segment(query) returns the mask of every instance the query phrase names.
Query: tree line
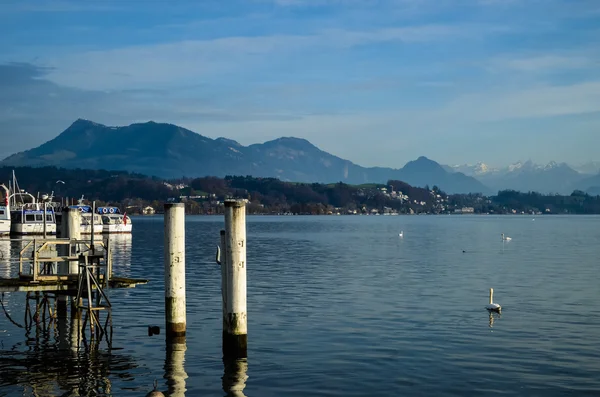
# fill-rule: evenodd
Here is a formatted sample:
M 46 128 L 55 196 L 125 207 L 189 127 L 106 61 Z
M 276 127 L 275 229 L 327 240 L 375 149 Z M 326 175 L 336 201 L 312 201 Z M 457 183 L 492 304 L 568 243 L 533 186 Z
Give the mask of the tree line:
M 84 196 L 88 200 L 95 200 L 102 204 L 110 204 L 130 208 L 130 212 L 140 211 L 146 206 L 151 206 L 160 211 L 163 203 L 168 200 L 185 200 L 188 213 L 197 214 L 213 214 L 222 212 L 222 200 L 229 198 L 243 198 L 249 200 L 248 209 L 250 213 L 284 213 L 307 214 L 347 213 L 395 212 L 400 214 L 411 213 L 454 213 L 464 208 L 472 208 L 474 213 L 505 213 L 600 214 L 600 196 L 593 196 L 577 190 L 566 196 L 504 190 L 493 196 L 484 196 L 480 194 L 457 194 L 449 195 L 436 186 L 414 187 L 402 181 L 391 180 L 384 184 L 349 185 L 341 182 L 329 184 L 288 182 L 273 178 L 258 178 L 250 176 L 205 177 L 168 180 L 122 171 L 67 169 L 52 167 L 0 167 L 0 183 L 8 184 L 14 169 L 19 187 L 35 195 L 53 193 L 58 201 L 67 197 L 74 199 Z

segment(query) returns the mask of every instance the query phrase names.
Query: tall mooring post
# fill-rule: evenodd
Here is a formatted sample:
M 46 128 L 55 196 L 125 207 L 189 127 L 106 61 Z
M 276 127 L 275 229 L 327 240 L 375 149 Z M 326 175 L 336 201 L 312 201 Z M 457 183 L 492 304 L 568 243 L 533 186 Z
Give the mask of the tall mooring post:
M 247 313 L 246 270 L 246 200 L 225 200 L 225 244 L 224 257 L 221 263 L 225 268 L 221 276 L 226 278 L 222 285 L 225 289 L 223 295 L 225 299 L 224 304 L 223 354 L 225 358 L 247 358 Z
M 186 304 L 185 281 L 185 211 L 183 203 L 169 203 L 164 205 L 164 229 L 165 301 L 166 331 L 167 339 L 180 338 L 185 341 L 186 327 Z
M 66 207 L 64 210 L 61 223 L 61 238 L 65 238 L 73 240 L 80 240 L 80 232 L 81 216 L 78 210 Z M 74 261 L 65 261 L 59 264 L 58 269 L 58 273 L 62 275 L 70 274 L 72 275 L 78 273 L 78 263 Z M 71 248 L 69 244 L 58 246 L 59 254 L 62 256 L 73 256 L 74 252 L 69 252 Z
M 63 222 L 66 222 L 66 238 L 73 240 L 81 240 L 81 236 L 80 232 L 81 226 L 81 217 L 80 213 L 77 209 L 73 208 L 66 208 L 66 209 L 63 215 Z M 69 264 L 69 274 L 77 274 L 79 271 L 79 264 L 72 260 Z M 76 253 L 70 252 L 67 255 L 71 256 Z

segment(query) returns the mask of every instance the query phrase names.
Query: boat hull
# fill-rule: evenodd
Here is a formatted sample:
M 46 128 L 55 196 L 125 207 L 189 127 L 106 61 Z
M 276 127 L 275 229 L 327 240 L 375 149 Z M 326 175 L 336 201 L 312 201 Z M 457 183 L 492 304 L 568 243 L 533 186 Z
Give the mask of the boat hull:
M 44 235 L 44 225 L 41 223 L 18 223 L 12 222 L 10 229 L 10 234 L 17 235 Z M 46 226 L 46 235 L 56 235 L 56 223 L 48 223 Z
M 5 236 L 10 234 L 11 226 L 11 221 L 9 220 L 0 220 L 0 236 Z
M 80 225 L 80 234 L 91 234 L 91 225 L 87 224 L 84 224 Z M 96 224 L 93 226 L 93 230 L 94 234 L 102 234 L 103 232 L 104 226 L 101 224 Z
M 105 234 L 125 234 L 132 233 L 132 224 L 130 223 L 128 224 L 104 224 L 103 227 L 102 233 Z

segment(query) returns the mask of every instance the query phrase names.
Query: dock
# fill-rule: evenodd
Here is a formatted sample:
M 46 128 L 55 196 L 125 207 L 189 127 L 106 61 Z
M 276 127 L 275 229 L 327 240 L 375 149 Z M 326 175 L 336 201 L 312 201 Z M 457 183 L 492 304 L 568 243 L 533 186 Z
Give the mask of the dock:
M 75 295 L 78 289 L 77 278 L 65 280 L 45 281 L 33 282 L 30 280 L 18 278 L 0 278 L 0 293 L 5 292 L 62 292 L 68 295 Z M 150 280 L 142 279 L 137 279 L 122 277 L 118 277 L 112 276 L 108 282 L 109 288 L 133 288 L 138 285 L 147 284 Z
M 0 294 L 15 292 L 25 292 L 26 315 L 24 327 L 28 329 L 33 325 L 39 326 L 40 318 L 44 328 L 46 318 L 53 320 L 61 316 L 57 313 L 66 311 L 67 304 L 70 300 L 72 316 L 84 319 L 81 325 L 82 333 L 88 324 L 91 338 L 100 340 L 106 334 L 107 343 L 112 344 L 112 305 L 105 291 L 112 288 L 133 288 L 139 285 L 149 283 L 148 279 L 137 279 L 113 275 L 112 252 L 109 240 L 95 241 L 93 237 L 89 240 L 83 240 L 78 235 L 74 238 L 35 238 L 29 241 L 19 240 L 24 244 L 19 252 L 19 258 L 12 258 L 9 263 L 19 267 L 15 278 L 0 278 Z M 16 324 L 10 317 L 0 297 L 0 305 L 10 321 Z M 105 321 L 101 321 L 100 311 L 107 313 Z M 35 301 L 34 308 L 30 310 L 29 301 Z

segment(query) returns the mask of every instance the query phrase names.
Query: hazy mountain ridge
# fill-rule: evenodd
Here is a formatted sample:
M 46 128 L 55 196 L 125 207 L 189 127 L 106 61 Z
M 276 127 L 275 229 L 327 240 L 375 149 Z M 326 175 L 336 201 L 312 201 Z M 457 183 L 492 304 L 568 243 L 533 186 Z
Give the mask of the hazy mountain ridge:
M 520 191 L 536 191 L 542 193 L 553 193 L 568 194 L 575 190 L 586 190 L 594 185 L 594 181 L 586 182 L 587 175 L 576 170 L 566 163 L 559 163 L 552 161 L 544 165 L 534 163 L 530 160 L 523 162 L 517 162 L 501 168 L 492 168 L 481 162 L 474 165 L 467 164 L 447 166 L 449 170 L 460 170 L 466 175 L 472 176 L 491 188 L 497 191 L 509 189 Z M 593 170 L 595 162 L 589 162 L 584 169 Z
M 389 180 L 402 180 L 414 186 L 436 185 L 449 193 L 490 193 L 489 189 L 478 180 L 460 173 L 450 173 L 437 163 L 424 157 L 408 163 L 401 169 L 378 167 L 366 168 L 321 150 L 305 139 L 290 137 L 283 137 L 259 144 L 244 146 L 235 141 L 225 138 L 212 139 L 175 125 L 155 122 L 139 123 L 121 127 L 110 127 L 87 120 L 79 119 L 55 138 L 35 148 L 10 156 L 2 161 L 0 165 L 21 166 L 56 166 L 68 168 L 78 168 L 124 170 L 167 178 L 208 176 L 249 175 L 257 177 L 277 177 L 285 181 L 331 183 L 340 181 L 351 184 L 374 183 L 385 183 Z

